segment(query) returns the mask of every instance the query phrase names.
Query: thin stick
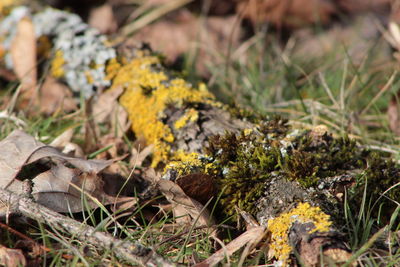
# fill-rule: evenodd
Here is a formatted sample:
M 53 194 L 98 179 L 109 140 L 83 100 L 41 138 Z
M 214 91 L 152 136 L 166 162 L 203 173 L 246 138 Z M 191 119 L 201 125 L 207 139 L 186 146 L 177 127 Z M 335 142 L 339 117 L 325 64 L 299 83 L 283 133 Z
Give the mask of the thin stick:
M 14 213 L 22 215 L 38 221 L 38 222 L 46 224 L 59 231 L 65 233 L 72 235 L 78 239 L 101 250 L 111 250 L 118 259 L 131 263 L 137 264 L 141 266 L 176 266 L 176 264 L 171 263 L 160 256 L 153 249 L 148 248 L 137 242 L 133 243 L 134 242 L 125 241 L 115 238 L 109 234 L 97 231 L 93 227 L 85 225 L 66 216 L 62 215 L 36 203 L 33 199 L 10 192 L 4 189 L 0 189 L 0 201 L 3 204 L 8 206 L 10 213 Z

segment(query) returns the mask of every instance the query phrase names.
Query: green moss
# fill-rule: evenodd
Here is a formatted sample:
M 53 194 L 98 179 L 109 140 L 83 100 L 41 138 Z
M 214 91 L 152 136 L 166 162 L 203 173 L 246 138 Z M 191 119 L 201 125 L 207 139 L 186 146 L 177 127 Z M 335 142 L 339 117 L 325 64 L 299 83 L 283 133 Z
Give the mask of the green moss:
M 228 133 L 222 136 L 215 136 L 210 139 L 206 152 L 213 161 L 214 170 L 218 177 L 218 188 L 223 191 L 220 201 L 226 214 L 231 215 L 236 214 L 236 206 L 256 216 L 257 210 L 257 202 L 264 194 L 270 182 L 276 177 L 283 177 L 288 180 L 298 182 L 300 186 L 306 190 L 313 188 L 313 192 L 324 194 L 319 187 L 326 183 L 330 183 L 334 177 L 339 177 L 343 175 L 350 175 L 355 183 L 351 188 L 349 197 L 354 205 L 360 204 L 364 190 L 363 186 L 367 183 L 367 191 L 370 198 L 376 200 L 382 192 L 398 182 L 400 171 L 400 167 L 391 160 L 385 159 L 384 155 L 360 148 L 355 141 L 347 137 L 334 138 L 326 132 L 290 130 L 285 121 L 279 118 L 275 118 L 264 123 L 252 130 L 243 130 L 240 134 Z M 397 187 L 386 195 L 391 198 L 399 199 L 400 191 Z
M 364 156 L 365 152 L 357 147 L 355 141 L 351 140 L 347 137 L 339 138 L 334 138 L 326 133 L 317 140 L 313 139 L 309 134 L 299 137 L 295 142 L 296 146 L 292 152 L 287 154 L 285 160 L 285 170 L 290 180 L 296 180 L 305 187 L 315 186 L 320 179 L 333 176 L 339 175 L 346 171 L 354 169 L 361 168 L 365 165 L 365 161 Z
M 273 140 L 262 134 L 258 130 L 249 132 L 245 130 L 239 134 L 229 133 L 223 136 L 215 136 L 210 139 L 209 146 L 206 150 L 209 156 L 214 158 L 214 166 L 220 166 L 219 173 L 218 185 L 222 193 L 221 198 L 221 202 L 227 215 L 232 215 L 236 213 L 236 207 L 254 214 L 256 211 L 257 200 L 263 195 L 264 187 L 264 183 L 270 179 L 273 171 L 279 169 L 280 163 L 282 159 L 281 153 Z M 275 124 L 275 121 L 270 122 Z

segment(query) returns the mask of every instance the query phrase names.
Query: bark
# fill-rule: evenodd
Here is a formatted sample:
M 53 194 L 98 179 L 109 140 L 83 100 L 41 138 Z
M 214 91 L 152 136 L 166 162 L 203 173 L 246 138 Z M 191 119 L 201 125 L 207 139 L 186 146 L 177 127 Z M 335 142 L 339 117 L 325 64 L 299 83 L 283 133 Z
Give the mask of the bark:
M 321 207 L 323 211 L 331 215 L 331 220 L 335 220 L 337 226 L 341 223 L 337 220 L 341 215 L 341 207 L 337 200 L 328 197 L 343 191 L 345 186 L 351 184 L 353 178 L 343 174 L 325 180 L 325 188 L 318 190 L 306 189 L 297 182 L 288 180 L 288 177 L 278 176 L 264 184 L 263 196 L 257 200 L 257 211 L 256 216 L 259 224 L 268 227 L 268 220 L 276 218 L 293 208 L 300 202 L 310 203 L 314 206 Z M 351 252 L 346 244 L 345 235 L 335 228 L 335 223 L 330 227 L 329 231 L 313 231 L 317 226 L 310 222 L 303 222 L 299 220 L 292 223 L 286 237 L 292 249 L 291 255 L 298 255 L 298 259 L 292 256 L 292 262 L 300 262 L 306 266 L 324 266 L 324 264 L 344 264 L 351 256 Z M 178 130 L 174 130 L 175 141 L 172 146 L 174 150 L 181 150 L 203 154 L 205 149 L 209 145 L 210 137 L 230 133 L 239 134 L 241 130 L 257 127 L 246 118 L 238 118 L 224 108 L 205 105 L 201 105 L 196 108 L 200 115 L 198 122 Z M 164 112 L 168 116 L 164 120 L 173 129 L 172 124 L 184 113 L 185 109 L 170 109 Z M 196 194 L 191 193 L 190 184 L 184 183 L 188 190 L 181 185 L 188 195 L 196 199 Z M 166 175 L 170 178 L 175 178 L 178 185 L 181 178 L 185 180 L 187 176 L 180 177 L 176 175 Z M 280 132 L 278 127 L 270 128 L 271 132 Z

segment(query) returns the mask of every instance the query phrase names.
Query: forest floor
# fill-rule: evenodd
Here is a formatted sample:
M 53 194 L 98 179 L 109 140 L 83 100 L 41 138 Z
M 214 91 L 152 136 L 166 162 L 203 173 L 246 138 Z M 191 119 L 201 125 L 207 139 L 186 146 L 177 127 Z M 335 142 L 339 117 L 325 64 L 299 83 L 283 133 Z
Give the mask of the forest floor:
M 323 125 L 334 138 L 349 137 L 361 148 L 377 151 L 396 164 L 400 162 L 399 74 L 400 28 L 396 23 L 383 23 L 373 14 L 353 15 L 339 22 L 333 21 L 325 25 L 314 23 L 306 26 L 280 29 L 272 24 L 254 23 L 250 26 L 240 26 L 242 22 L 233 15 L 208 15 L 199 7 L 183 8 L 189 1 L 173 1 L 156 5 L 141 3 L 118 4 L 111 2 L 96 8 L 87 4 L 89 11 L 69 9 L 82 12 L 85 19 L 113 39 L 129 38 L 135 41 L 147 41 L 158 55 L 163 55 L 165 68 L 194 85 L 203 84 L 222 102 L 228 105 L 237 105 L 263 116 L 280 116 L 289 120 L 288 124 L 294 129 L 314 129 Z M 94 177 L 104 169 L 109 173 L 119 173 L 100 184 L 96 177 L 83 186 L 103 202 L 93 199 L 78 188 L 67 188 L 71 204 L 67 204 L 50 188 L 41 192 L 47 207 L 111 237 L 150 248 L 167 261 L 188 266 L 202 263 L 206 266 L 217 264 L 224 266 L 274 266 L 275 258 L 268 253 L 268 241 L 257 239 L 266 229 L 254 227 L 246 232 L 243 226 L 235 225 L 219 213 L 217 202 L 206 203 L 210 214 L 204 217 L 199 210 L 185 212 L 192 216 L 190 220 L 185 219 L 184 205 L 176 207 L 177 199 L 167 193 L 177 188 L 171 187 L 145 201 L 141 201 L 142 195 L 135 191 L 125 198 L 112 185 L 117 178 L 126 181 L 146 174 L 151 181 L 157 174 L 150 169 L 153 147 L 134 137 L 128 117 L 117 101 L 122 92 L 110 93 L 102 99 L 99 93 L 88 101 L 83 94 L 72 93 L 65 81 L 55 79 L 52 66 L 45 66 L 46 57 L 40 58 L 37 51 L 45 48 L 45 41 L 29 48 L 21 55 L 13 54 L 13 60 L 25 70 L 33 68 L 28 53 L 34 53 L 35 63 L 38 67 L 33 86 L 14 64 L 14 69 L 7 68 L 4 56 L 8 49 L 0 46 L 0 136 L 1 144 L 14 145 L 24 153 L 16 156 L 11 149 L 0 147 L 4 155 L 0 157 L 0 170 L 5 172 L 6 167 L 15 163 L 19 181 L 26 177 L 35 178 L 36 186 L 43 186 L 47 180 L 38 181 L 38 176 L 48 172 L 47 162 L 33 168 L 29 161 L 40 147 L 47 145 L 60 149 L 72 157 L 85 158 L 80 168 L 80 173 L 95 173 Z M 0 214 L 4 219 L 0 226 L 0 264 L 8 266 L 123 266 L 134 264 L 113 250 L 112 246 L 97 246 L 93 240 L 82 238 L 79 231 L 66 234 L 54 225 L 29 216 L 29 211 L 20 211 L 25 217 L 10 215 L 3 206 Z M 344 224 L 340 229 L 353 256 L 346 262 L 347 266 L 396 266 L 400 265 L 399 199 L 389 199 L 398 206 L 388 220 L 381 220 L 380 202 L 370 203 L 366 195 L 357 210 L 343 204 Z M 43 152 L 51 160 L 55 170 L 72 176 L 52 150 Z M 34 105 L 30 91 L 32 87 L 41 92 L 39 107 Z M 22 50 L 32 39 L 19 36 Z M 106 110 L 102 119 L 93 118 L 96 110 Z M 25 131 L 12 139 L 6 139 L 16 129 Z M 386 192 L 396 188 L 399 184 L 392 184 L 380 190 Z M 146 260 L 137 253 L 139 265 L 146 265 Z M 389 242 L 390 251 L 376 244 Z M 60 157 L 74 166 L 74 158 Z M 130 15 L 125 15 L 127 7 L 132 8 Z M 0 28 L 0 42 L 5 39 Z M 100 166 L 92 160 L 103 160 Z M 159 259 L 149 257 L 152 264 Z M 63 1 L 58 1 L 58 7 L 63 7 Z M 26 146 L 18 147 L 20 142 L 24 142 Z M 115 8 L 110 13 L 109 4 Z M 55 214 L 43 213 L 50 217 Z M 39 8 L 30 3 L 33 9 Z

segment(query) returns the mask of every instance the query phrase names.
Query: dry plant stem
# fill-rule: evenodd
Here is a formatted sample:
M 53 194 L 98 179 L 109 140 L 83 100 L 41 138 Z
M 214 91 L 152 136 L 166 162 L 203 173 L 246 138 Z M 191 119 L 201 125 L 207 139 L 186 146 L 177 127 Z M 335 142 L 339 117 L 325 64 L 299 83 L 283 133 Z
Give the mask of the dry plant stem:
M 22 239 L 27 240 L 38 245 L 39 248 L 44 252 L 51 252 L 51 249 L 44 246 L 40 245 L 35 241 L 29 237 L 24 234 L 21 233 L 7 225 L 2 223 L 0 223 L 0 228 L 2 228 L 11 233 L 21 238 Z M 62 256 L 64 259 L 71 260 L 75 257 L 74 256 L 66 254 L 62 254 Z
M 12 193 L 4 189 L 0 189 L 0 202 L 9 207 L 9 212 L 22 215 L 38 221 L 38 222 L 46 224 L 64 233 L 70 234 L 76 238 L 101 250 L 111 250 L 115 256 L 119 259 L 133 264 L 137 264 L 141 266 L 177 266 L 163 258 L 152 250 L 138 243 L 134 243 L 117 239 L 106 233 L 96 231 L 93 227 L 82 224 L 68 217 L 62 215 L 34 202 L 34 200 L 28 197 Z

